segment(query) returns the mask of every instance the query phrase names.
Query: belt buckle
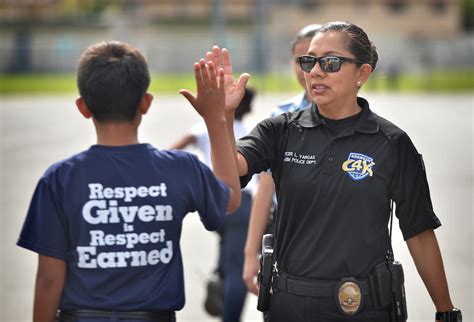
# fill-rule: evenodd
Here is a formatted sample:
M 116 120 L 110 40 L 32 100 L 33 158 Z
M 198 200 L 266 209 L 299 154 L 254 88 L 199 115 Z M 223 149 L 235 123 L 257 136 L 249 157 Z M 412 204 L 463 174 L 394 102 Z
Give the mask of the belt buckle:
M 336 303 L 339 309 L 344 315 L 351 316 L 356 315 L 361 310 L 363 302 L 363 295 L 359 284 L 356 279 L 352 278 L 343 278 L 337 286 L 335 294 L 336 299 Z

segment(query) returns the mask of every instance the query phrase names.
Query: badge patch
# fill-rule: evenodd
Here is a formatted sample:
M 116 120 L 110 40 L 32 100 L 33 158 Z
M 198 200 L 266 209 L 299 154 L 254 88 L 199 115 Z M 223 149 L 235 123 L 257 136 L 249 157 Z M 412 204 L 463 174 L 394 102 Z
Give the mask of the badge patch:
M 348 158 L 342 165 L 342 170 L 346 172 L 354 180 L 361 180 L 369 176 L 373 176 L 373 170 L 372 168 L 375 164 L 372 158 L 362 154 L 358 153 L 350 153 Z
M 336 301 L 341 312 L 347 315 L 354 315 L 358 313 L 362 307 L 362 299 L 363 301 L 362 293 L 357 281 L 352 279 L 341 281 L 336 290 Z

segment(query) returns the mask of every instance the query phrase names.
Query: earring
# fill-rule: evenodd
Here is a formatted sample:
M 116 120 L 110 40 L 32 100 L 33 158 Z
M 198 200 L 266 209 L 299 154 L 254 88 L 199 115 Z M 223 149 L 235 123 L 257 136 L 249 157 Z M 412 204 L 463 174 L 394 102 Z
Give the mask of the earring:
M 361 82 L 359 81 L 358 80 L 356 84 L 358 85 L 356 86 L 361 86 Z

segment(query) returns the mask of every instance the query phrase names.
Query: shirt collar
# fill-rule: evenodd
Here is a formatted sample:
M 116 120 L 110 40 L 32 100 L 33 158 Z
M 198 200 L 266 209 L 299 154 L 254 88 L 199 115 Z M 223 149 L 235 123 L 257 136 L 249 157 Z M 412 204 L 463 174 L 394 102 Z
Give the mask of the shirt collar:
M 379 129 L 379 125 L 376 119 L 376 115 L 371 111 L 369 107 L 369 103 L 365 99 L 361 97 L 357 97 L 357 101 L 358 105 L 362 108 L 361 115 L 355 127 L 355 131 L 363 133 L 377 133 Z M 299 122 L 300 126 L 310 128 L 319 126 L 322 122 L 318 115 L 316 111 L 316 105 L 317 104 L 313 103 L 310 109 L 305 110 L 301 115 Z
M 300 95 L 297 106 L 298 110 L 305 109 L 312 106 L 312 102 L 309 101 L 306 95 L 306 91 L 305 91 L 301 94 Z

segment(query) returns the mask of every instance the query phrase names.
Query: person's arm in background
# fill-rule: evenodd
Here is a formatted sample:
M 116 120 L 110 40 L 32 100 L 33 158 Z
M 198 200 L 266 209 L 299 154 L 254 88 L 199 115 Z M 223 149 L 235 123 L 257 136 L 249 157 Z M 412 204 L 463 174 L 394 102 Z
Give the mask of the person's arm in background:
M 428 229 L 414 236 L 406 241 L 411 255 L 414 261 L 416 267 L 432 299 L 437 311 L 450 311 L 453 307 L 449 292 L 448 285 L 445 273 L 441 254 L 435 233 L 434 233 L 433 229 Z
M 192 144 L 195 144 L 196 142 L 196 137 L 192 134 L 186 134 L 172 144 L 170 145 L 169 149 L 183 149 Z
M 62 260 L 46 256 L 39 255 L 35 291 L 33 315 L 33 322 L 54 322 L 59 305 L 64 285 L 66 270 L 66 263 Z
M 257 276 L 260 266 L 258 255 L 260 254 L 261 241 L 267 227 L 273 200 L 273 196 L 275 189 L 273 179 L 269 173 L 265 172 L 261 173 L 257 191 L 254 198 L 250 217 L 246 244 L 244 250 L 245 258 L 242 277 L 246 284 L 249 291 L 257 295 L 258 295 L 258 287 Z
M 187 90 L 181 90 L 180 92 L 191 104 L 204 120 L 208 131 L 211 147 L 211 153 L 213 169 L 214 174 L 224 182 L 230 188 L 230 195 L 227 212 L 232 214 L 240 205 L 240 184 L 238 176 L 236 164 L 234 159 L 235 151 L 235 142 L 230 139 L 228 135 L 225 112 L 226 95 L 226 91 L 224 87 L 224 72 L 221 67 L 216 69 L 216 65 L 211 61 L 207 63 L 202 59 L 194 65 L 194 69 L 197 88 L 197 95 L 195 96 Z

